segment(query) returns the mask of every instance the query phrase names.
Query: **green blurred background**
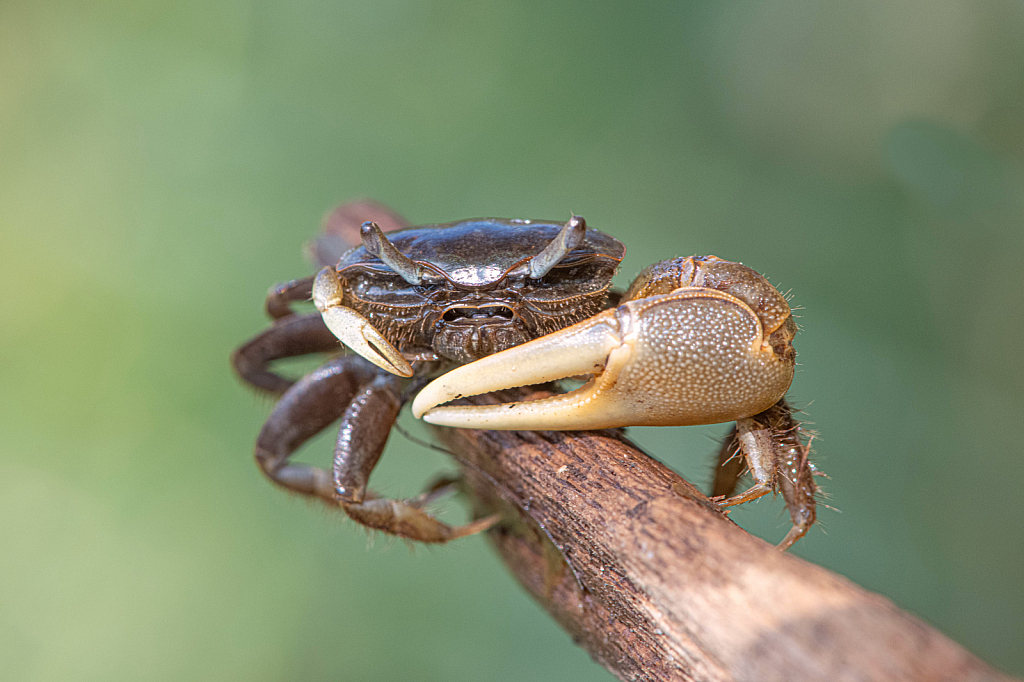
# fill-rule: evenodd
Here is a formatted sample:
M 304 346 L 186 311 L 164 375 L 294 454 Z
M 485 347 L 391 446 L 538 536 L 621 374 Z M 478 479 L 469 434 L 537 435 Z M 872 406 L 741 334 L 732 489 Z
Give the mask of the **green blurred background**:
M 739 260 L 767 274 L 801 308 L 800 369 L 791 394 L 821 434 L 815 445 L 832 507 L 794 552 L 890 597 L 1006 671 L 1024 674 L 1024 460 L 1021 456 L 1024 314 L 1024 4 L 1007 0 L 681 2 L 325 2 L 313 0 L 66 1 L 3 0 L 0 20 L 0 677 L 12 680 L 611 680 L 523 594 L 478 536 L 435 550 L 375 540 L 345 519 L 272 489 L 251 463 L 251 446 L 270 404 L 240 386 L 227 367 L 230 350 L 265 325 L 260 304 L 269 284 L 309 273 L 300 251 L 326 211 L 350 197 L 374 196 L 420 224 L 483 215 L 566 219 L 573 210 L 629 244 L 619 283 L 657 259 L 699 253 Z M 635 438 L 698 484 L 709 482 L 709 457 L 725 426 L 694 429 L 635 429 Z M 452 470 L 444 457 L 394 436 L 373 483 L 392 496 L 414 493 L 435 472 Z M 749 530 L 777 542 L 788 526 L 781 501 L 763 500 L 734 514 Z M 330 436 L 303 452 L 309 460 L 327 461 Z

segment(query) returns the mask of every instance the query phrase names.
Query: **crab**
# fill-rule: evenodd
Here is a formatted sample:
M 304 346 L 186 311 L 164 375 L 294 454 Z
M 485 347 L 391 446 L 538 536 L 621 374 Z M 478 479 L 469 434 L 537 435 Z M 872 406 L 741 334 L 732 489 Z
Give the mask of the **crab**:
M 453 488 L 455 480 L 442 480 L 414 499 L 396 500 L 377 496 L 366 487 L 401 410 L 410 400 L 413 415 L 435 425 L 498 430 L 584 430 L 646 425 L 689 425 L 736 422 L 720 449 L 712 494 L 722 507 L 781 492 L 794 524 L 778 547 L 787 549 L 815 523 L 815 469 L 808 459 L 809 446 L 785 399 L 794 374 L 795 354 L 792 343 L 797 328 L 786 298 L 750 267 L 711 256 L 680 257 L 659 262 L 643 270 L 624 293 L 611 289 L 611 281 L 626 250 L 622 243 L 573 215 L 568 222 L 482 218 L 411 228 L 373 203 L 339 208 L 348 223 L 360 209 L 379 219 L 360 224 L 358 245 L 347 245 L 335 230 L 313 243 L 313 256 L 323 267 L 318 274 L 272 287 L 265 304 L 274 324 L 235 351 L 232 362 L 240 377 L 254 387 L 280 397 L 256 440 L 255 460 L 269 479 L 289 491 L 319 499 L 367 527 L 419 542 L 441 543 L 485 530 L 499 521 L 494 515 L 451 527 L 426 511 L 428 503 Z M 541 399 L 494 405 L 451 405 L 459 398 L 571 378 L 585 378 L 582 387 Z M 291 461 L 291 455 L 306 441 L 340 418 L 332 470 Z M 331 354 L 324 364 L 297 381 L 272 370 L 277 359 L 317 353 Z M 749 468 L 754 484 L 743 493 L 732 495 L 743 470 Z M 311 298 L 317 311 L 303 314 L 291 306 Z

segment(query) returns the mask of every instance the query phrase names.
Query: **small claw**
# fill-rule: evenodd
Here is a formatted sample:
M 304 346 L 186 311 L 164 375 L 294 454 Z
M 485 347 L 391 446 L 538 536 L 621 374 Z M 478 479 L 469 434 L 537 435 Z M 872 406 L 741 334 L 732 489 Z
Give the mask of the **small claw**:
M 339 340 L 356 353 L 378 366 L 396 375 L 407 377 L 413 376 L 412 367 L 390 343 L 363 317 L 351 309 L 343 307 L 331 307 L 321 312 L 326 325 Z
M 400 376 L 408 377 L 413 375 L 412 367 L 393 345 L 362 316 L 353 310 L 341 305 L 340 291 L 341 286 L 334 268 L 328 267 L 320 271 L 314 283 L 312 293 L 315 306 L 319 310 L 328 329 L 344 344 L 359 355 L 385 370 Z
M 413 415 L 443 426 L 508 430 L 585 430 L 637 425 L 684 425 L 716 423 L 738 419 L 763 411 L 782 397 L 793 377 L 792 363 L 775 356 L 756 314 L 739 299 L 719 291 L 703 289 L 679 289 L 675 293 L 631 301 L 562 330 L 452 370 L 426 386 L 413 401 Z M 457 398 L 550 381 L 580 374 L 594 374 L 594 378 L 578 390 L 540 400 L 488 406 L 437 406 Z

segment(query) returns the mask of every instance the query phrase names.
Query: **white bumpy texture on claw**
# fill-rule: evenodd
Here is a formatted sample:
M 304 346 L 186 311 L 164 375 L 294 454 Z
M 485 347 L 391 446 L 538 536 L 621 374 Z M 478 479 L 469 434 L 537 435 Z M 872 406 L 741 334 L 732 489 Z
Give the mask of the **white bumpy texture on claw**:
M 431 423 L 448 426 L 508 430 L 577 430 L 646 425 L 685 425 L 718 423 L 747 417 L 763 411 L 783 397 L 793 378 L 793 364 L 779 359 L 767 341 L 759 318 L 744 302 L 725 292 L 701 288 L 681 288 L 669 294 L 633 300 L 568 328 L 458 368 L 435 380 L 421 391 L 413 403 L 413 413 Z M 582 374 L 597 375 L 577 391 L 540 400 L 491 406 L 437 406 L 454 399 L 514 387 L 540 383 Z

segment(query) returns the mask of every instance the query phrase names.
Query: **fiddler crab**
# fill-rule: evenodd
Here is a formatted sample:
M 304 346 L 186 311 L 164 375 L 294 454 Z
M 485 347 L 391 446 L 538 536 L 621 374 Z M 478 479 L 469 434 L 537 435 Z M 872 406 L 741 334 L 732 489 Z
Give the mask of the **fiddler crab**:
M 794 524 L 779 546 L 786 550 L 815 523 L 815 469 L 808 459 L 809 449 L 784 397 L 794 376 L 795 352 L 791 343 L 797 330 L 787 299 L 754 269 L 712 256 L 675 258 L 646 267 L 623 294 L 611 289 L 611 280 L 625 252 L 623 244 L 574 215 L 567 223 L 487 218 L 400 229 L 386 234 L 375 221 L 361 224 L 358 245 L 343 249 L 339 241 L 314 243 L 314 256 L 324 267 L 317 275 L 272 287 L 265 305 L 275 324 L 236 350 L 232 362 L 243 381 L 280 397 L 256 440 L 255 459 L 264 473 L 281 487 L 341 507 L 353 520 L 374 529 L 424 543 L 444 542 L 487 529 L 498 520 L 492 516 L 454 527 L 433 518 L 424 507 L 447 488 L 440 484 L 415 499 L 393 500 L 375 496 L 366 486 L 403 405 L 412 398 L 412 415 L 439 426 L 502 430 L 584 430 L 646 425 L 695 425 L 736 421 L 721 449 L 712 493 L 722 507 L 743 503 L 773 492 L 782 494 Z M 589 378 L 581 388 L 547 398 L 487 406 L 446 405 L 457 398 L 582 376 Z M 332 470 L 289 461 L 299 446 L 340 418 Z M 335 353 L 322 366 L 295 382 L 270 370 L 273 360 L 314 353 Z M 747 491 L 732 496 L 739 477 L 748 467 L 754 483 Z M 317 313 L 299 314 L 290 304 L 312 298 Z M 356 353 L 338 356 L 339 341 Z

